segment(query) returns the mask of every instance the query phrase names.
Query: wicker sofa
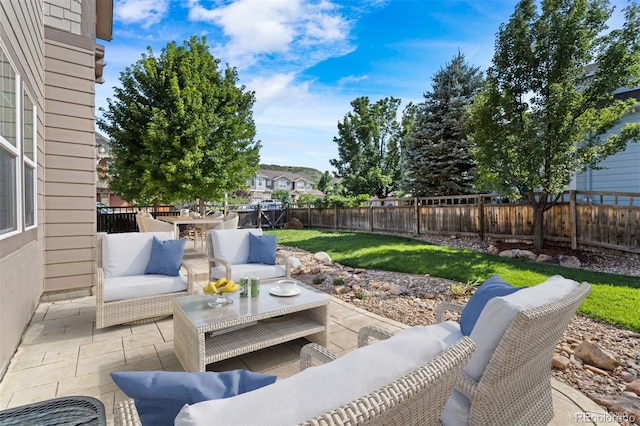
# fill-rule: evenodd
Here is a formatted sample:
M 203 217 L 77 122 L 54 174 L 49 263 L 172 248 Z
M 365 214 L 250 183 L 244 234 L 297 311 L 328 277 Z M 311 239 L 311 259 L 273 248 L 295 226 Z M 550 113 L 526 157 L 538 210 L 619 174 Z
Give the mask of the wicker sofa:
M 195 292 L 195 274 L 190 265 L 183 263 L 182 268 L 187 276 L 169 277 L 143 274 L 150 257 L 151 243 L 154 236 L 164 240 L 173 238 L 173 232 L 146 232 L 144 233 L 98 234 L 97 248 L 96 289 L 96 328 L 102 328 L 114 325 L 149 322 L 172 314 L 173 310 L 172 302 L 173 298 L 190 294 Z M 117 279 L 125 280 L 132 286 L 145 286 L 148 290 L 142 290 L 144 297 L 114 297 L 110 293 Z
M 358 340 L 363 346 L 339 358 L 320 345 L 312 343 L 301 348 L 300 373 L 256 390 L 225 399 L 211 400 L 185 407 L 175 420 L 175 424 L 209 424 L 214 419 L 214 424 L 290 424 L 319 425 L 352 425 L 364 423 L 378 425 L 439 425 L 438 417 L 459 377 L 463 367 L 472 355 L 475 345 L 468 337 L 453 342 L 451 338 L 451 327 L 436 324 L 428 327 L 414 327 L 398 334 L 388 341 L 368 345 L 370 338 L 378 336 L 378 329 L 367 327 L 361 328 Z M 117 403 L 114 419 L 116 425 L 141 425 L 133 399 Z M 296 398 L 296 404 L 287 405 L 288 398 Z M 418 357 L 405 356 L 409 353 L 420 353 Z M 396 374 L 395 379 L 384 380 Z

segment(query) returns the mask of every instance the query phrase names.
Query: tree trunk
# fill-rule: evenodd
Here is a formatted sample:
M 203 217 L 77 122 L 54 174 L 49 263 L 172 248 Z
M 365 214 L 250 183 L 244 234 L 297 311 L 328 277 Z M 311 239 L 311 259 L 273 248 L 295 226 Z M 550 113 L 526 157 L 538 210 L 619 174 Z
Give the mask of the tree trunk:
M 534 238 L 533 242 L 534 248 L 542 248 L 544 244 L 544 213 L 545 211 L 544 206 L 534 205 Z
M 205 209 L 204 204 L 205 202 L 204 198 L 200 197 L 199 200 L 199 213 L 203 216 L 201 217 L 205 217 Z

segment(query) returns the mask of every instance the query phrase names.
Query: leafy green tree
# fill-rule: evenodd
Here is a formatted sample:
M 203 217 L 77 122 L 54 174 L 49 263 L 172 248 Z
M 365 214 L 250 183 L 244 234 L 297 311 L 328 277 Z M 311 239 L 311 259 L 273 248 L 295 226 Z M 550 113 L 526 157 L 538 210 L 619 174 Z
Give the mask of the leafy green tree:
M 326 194 L 333 188 L 332 182 L 332 178 L 329 172 L 330 171 L 325 171 L 321 178 L 320 179 L 317 186 L 319 190 Z
M 407 135 L 403 153 L 405 174 L 402 188 L 416 196 L 435 196 L 465 194 L 473 192 L 475 162 L 470 151 L 470 144 L 464 123 L 467 111 L 475 95 L 483 85 L 482 74 L 479 69 L 466 64 L 464 56 L 459 52 L 455 57 L 435 74 L 433 78 L 432 91 L 424 94 L 425 101 L 418 105 L 415 118 Z
M 278 200 L 283 202 L 284 203 L 290 203 L 291 201 L 291 196 L 289 192 L 289 191 L 282 189 L 277 189 L 279 190 L 274 190 L 271 195 L 272 200 Z
M 543 214 L 555 203 L 574 174 L 625 148 L 627 143 L 640 140 L 640 123 L 630 123 L 618 134 L 606 134 L 634 104 L 634 100 L 621 101 L 614 98 L 614 91 L 621 87 L 634 87 L 640 83 L 640 25 L 638 4 L 632 4 L 624 9 L 625 21 L 621 28 L 607 32 L 607 22 L 613 11 L 606 0 L 542 0 L 540 13 L 534 0 L 521 0 L 507 24 L 501 26 L 497 38 L 493 64 L 488 71 L 486 83 L 474 104 L 469 122 L 482 181 L 489 188 L 498 188 L 530 203 L 534 212 L 534 246 L 543 247 Z
M 401 176 L 399 164 L 400 158 L 400 143 L 404 135 L 403 127 L 397 119 L 397 111 L 401 100 L 393 97 L 379 100 L 372 104 L 367 97 L 360 97 L 351 102 L 353 111 L 346 114 L 343 122 L 338 122 L 338 136 L 333 139 L 338 146 L 339 159 L 331 159 L 329 163 L 337 169 L 337 176 L 343 179 L 342 183 L 348 194 L 366 194 L 384 198 L 395 189 Z
M 235 68 L 218 69 L 219 61 L 209 51 L 205 38 L 194 37 L 179 46 L 174 42 L 168 43 L 157 58 L 151 49 L 120 75 L 121 87 L 114 88 L 114 99 L 108 98 L 108 107 L 97 121 L 98 125 L 110 138 L 115 159 L 108 170 L 111 176 L 110 187 L 125 199 L 146 203 L 172 203 L 199 198 L 201 210 L 206 200 L 221 200 L 224 195 L 245 186 L 245 181 L 254 174 L 258 166 L 260 143 L 254 140 L 256 132 L 251 110 L 255 101 L 254 92 L 246 91 L 244 86 L 238 86 L 238 77 Z
M 311 194 L 301 194 L 298 198 L 297 202 L 302 205 L 307 204 L 315 204 L 315 202 L 319 198 Z

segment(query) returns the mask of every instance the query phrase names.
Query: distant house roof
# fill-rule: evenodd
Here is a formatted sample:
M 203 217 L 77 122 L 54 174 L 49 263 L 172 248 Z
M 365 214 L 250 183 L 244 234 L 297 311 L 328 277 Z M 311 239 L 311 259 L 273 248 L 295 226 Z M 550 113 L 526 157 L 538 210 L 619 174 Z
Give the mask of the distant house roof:
M 264 176 L 271 180 L 275 180 L 281 178 L 285 178 L 291 181 L 298 181 L 302 180 L 308 183 L 313 183 L 304 177 L 298 174 L 289 172 L 279 171 L 260 169 L 257 173 Z

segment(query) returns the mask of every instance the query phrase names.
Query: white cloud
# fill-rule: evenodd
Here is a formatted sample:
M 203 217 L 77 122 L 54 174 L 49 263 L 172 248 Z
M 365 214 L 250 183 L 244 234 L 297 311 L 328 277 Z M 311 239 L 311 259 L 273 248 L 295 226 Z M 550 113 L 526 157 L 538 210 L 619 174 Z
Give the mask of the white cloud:
M 351 23 L 339 13 L 338 7 L 326 0 L 315 2 L 304 0 L 239 0 L 224 6 L 208 9 L 200 4 L 200 0 L 188 0 L 189 20 L 207 22 L 220 26 L 227 40 L 214 48 L 219 55 L 239 67 L 247 67 L 262 59 L 270 60 L 285 64 L 305 67 L 330 57 L 345 54 L 353 50 L 348 39 Z
M 368 75 L 354 76 L 356 75 L 348 75 L 350 76 L 343 77 L 338 81 L 338 85 L 341 86 L 346 85 L 344 84 L 356 83 L 360 81 L 366 80 L 369 78 Z
M 257 103 L 256 104 L 257 109 L 263 109 L 271 105 L 283 103 L 288 104 L 302 104 L 308 102 L 311 98 L 309 91 L 310 82 L 305 82 L 297 84 L 294 81 L 295 77 L 295 73 L 277 74 L 278 73 L 267 76 L 260 76 L 254 78 L 246 84 L 248 89 L 255 91 Z
M 169 0 L 116 0 L 114 6 L 114 12 L 116 19 L 128 24 L 133 23 L 141 23 L 143 28 L 149 28 L 150 26 L 159 22 L 166 16 L 169 6 Z

